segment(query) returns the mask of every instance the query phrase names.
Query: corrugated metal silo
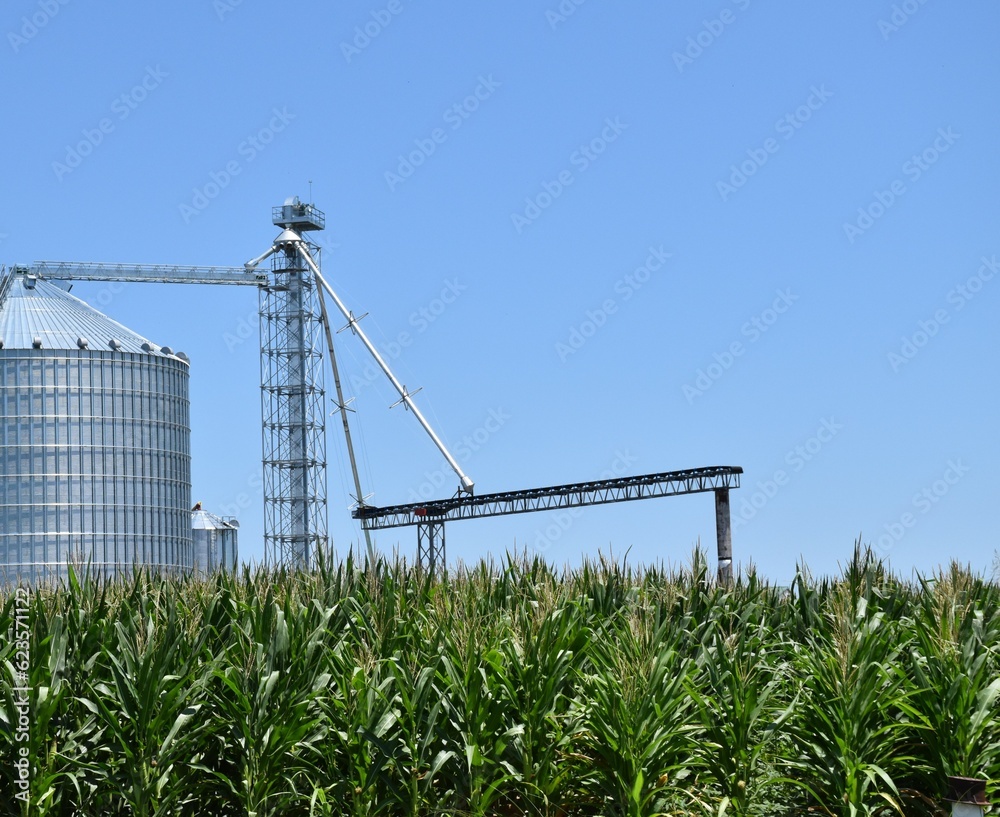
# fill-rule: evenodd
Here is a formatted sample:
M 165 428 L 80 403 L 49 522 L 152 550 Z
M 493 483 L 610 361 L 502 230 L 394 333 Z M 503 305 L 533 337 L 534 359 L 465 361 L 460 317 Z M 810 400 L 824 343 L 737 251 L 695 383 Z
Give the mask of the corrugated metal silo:
M 219 569 L 228 572 L 235 572 L 238 555 L 238 522 L 232 518 L 221 518 L 200 508 L 200 502 L 192 513 L 192 529 L 194 564 L 194 571 L 199 575 L 208 575 Z
M 159 347 L 107 317 L 54 284 L 19 273 L 7 279 L 0 295 L 0 579 L 34 582 L 64 577 L 69 563 L 111 576 L 140 566 L 169 572 L 191 568 L 189 362 L 166 347 Z

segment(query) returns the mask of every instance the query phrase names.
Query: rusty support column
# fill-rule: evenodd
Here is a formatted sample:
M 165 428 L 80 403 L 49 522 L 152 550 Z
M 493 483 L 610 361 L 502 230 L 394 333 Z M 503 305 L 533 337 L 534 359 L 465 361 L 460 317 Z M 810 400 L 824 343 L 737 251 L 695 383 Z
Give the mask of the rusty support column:
M 727 585 L 732 582 L 732 548 L 729 488 L 719 488 L 714 491 L 715 495 L 717 538 L 718 580 L 720 584 Z

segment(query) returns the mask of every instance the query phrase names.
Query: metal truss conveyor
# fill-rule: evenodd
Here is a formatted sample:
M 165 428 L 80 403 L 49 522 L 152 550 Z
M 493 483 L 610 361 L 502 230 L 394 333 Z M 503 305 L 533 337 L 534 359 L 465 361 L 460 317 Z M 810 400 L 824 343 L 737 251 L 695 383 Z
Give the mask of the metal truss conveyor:
M 715 492 L 719 572 L 720 580 L 727 581 L 731 578 L 731 542 L 729 489 L 738 488 L 742 468 L 733 466 L 708 467 L 482 495 L 457 495 L 449 499 L 382 507 L 360 505 L 351 514 L 368 530 L 413 526 L 418 528 L 418 560 L 432 569 L 445 563 L 444 540 L 444 523 L 448 521 L 614 503 L 711 491 Z

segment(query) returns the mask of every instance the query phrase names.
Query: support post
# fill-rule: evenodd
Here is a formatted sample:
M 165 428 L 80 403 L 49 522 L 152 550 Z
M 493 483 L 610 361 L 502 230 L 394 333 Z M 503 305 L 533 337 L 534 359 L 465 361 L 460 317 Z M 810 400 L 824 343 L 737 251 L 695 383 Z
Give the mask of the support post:
M 423 567 L 431 573 L 444 568 L 446 564 L 445 549 L 445 533 L 443 521 L 426 521 L 418 523 L 417 527 L 418 549 L 418 564 Z
M 714 491 L 715 497 L 717 536 L 717 546 L 718 580 L 720 584 L 729 585 L 732 581 L 732 548 L 729 488 L 719 488 Z

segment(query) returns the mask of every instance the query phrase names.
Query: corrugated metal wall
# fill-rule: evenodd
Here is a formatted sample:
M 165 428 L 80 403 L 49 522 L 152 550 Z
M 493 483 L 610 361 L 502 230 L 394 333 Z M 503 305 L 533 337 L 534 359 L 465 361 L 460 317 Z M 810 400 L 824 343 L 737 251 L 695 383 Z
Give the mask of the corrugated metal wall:
M 238 555 L 238 522 L 232 518 L 223 519 L 199 508 L 192 513 L 192 531 L 193 537 L 194 571 L 197 575 L 206 576 L 220 569 L 226 572 L 235 572 Z

